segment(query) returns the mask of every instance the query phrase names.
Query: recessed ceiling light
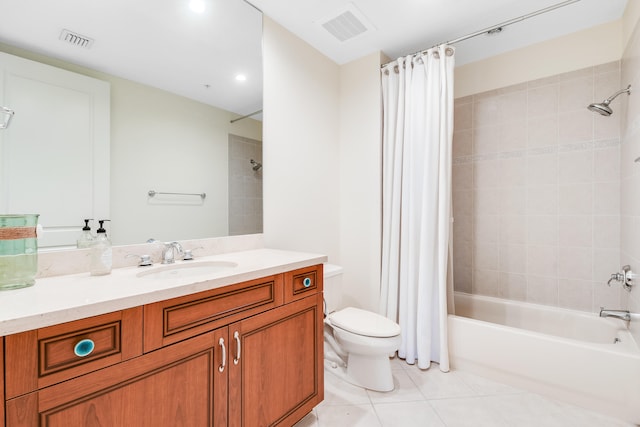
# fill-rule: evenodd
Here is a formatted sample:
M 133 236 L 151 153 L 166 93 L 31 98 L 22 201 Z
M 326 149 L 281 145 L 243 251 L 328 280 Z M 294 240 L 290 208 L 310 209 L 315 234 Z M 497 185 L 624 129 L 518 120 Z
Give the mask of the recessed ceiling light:
M 246 75 L 242 74 L 237 74 L 239 75 L 236 75 L 235 79 L 238 81 L 246 81 L 247 79 Z
M 206 7 L 205 2 L 204 0 L 190 0 L 189 4 L 189 8 L 193 11 L 197 13 L 203 13 Z

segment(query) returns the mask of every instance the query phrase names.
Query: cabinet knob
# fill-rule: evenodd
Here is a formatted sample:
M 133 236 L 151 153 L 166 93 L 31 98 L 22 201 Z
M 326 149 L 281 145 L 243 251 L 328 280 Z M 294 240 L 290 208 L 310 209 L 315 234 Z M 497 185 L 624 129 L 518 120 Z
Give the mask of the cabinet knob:
M 308 277 L 307 277 L 303 279 L 303 285 L 306 289 L 307 288 L 311 286 L 311 279 Z
M 74 354 L 79 357 L 85 357 L 89 355 L 94 351 L 95 347 L 94 342 L 90 339 L 83 339 L 77 343 L 74 347 Z

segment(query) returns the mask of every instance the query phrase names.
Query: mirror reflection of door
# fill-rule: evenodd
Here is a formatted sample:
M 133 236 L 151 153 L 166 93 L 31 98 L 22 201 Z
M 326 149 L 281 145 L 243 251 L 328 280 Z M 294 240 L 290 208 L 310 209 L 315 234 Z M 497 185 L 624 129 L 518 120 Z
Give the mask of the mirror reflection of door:
M 229 136 L 229 235 L 255 234 L 263 232 L 262 215 L 263 210 L 262 187 L 262 141 L 230 134 Z
M 79 225 L 82 218 L 107 218 L 109 214 L 110 118 L 110 83 L 0 52 L 0 105 L 10 106 L 15 113 L 10 126 L 0 132 L 0 212 L 18 214 L 40 214 L 39 221 L 45 231 L 38 239 L 39 248 L 74 247 L 78 234 Z

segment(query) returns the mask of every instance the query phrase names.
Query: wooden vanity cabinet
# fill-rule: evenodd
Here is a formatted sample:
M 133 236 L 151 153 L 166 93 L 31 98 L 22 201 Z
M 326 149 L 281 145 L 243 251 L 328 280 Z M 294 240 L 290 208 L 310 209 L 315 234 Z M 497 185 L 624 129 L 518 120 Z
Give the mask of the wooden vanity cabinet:
M 290 426 L 302 418 L 324 399 L 323 370 L 322 294 L 315 294 L 308 297 L 231 325 L 229 331 L 232 344 L 232 360 L 229 371 L 229 427 L 277 426 Z
M 0 385 L 2 385 L 0 388 L 0 402 L 5 403 L 4 390 L 4 337 L 0 337 Z M 0 405 L 0 427 L 5 427 L 4 404 Z
M 217 369 L 221 362 L 217 348 L 219 338 L 226 337 L 226 329 L 208 333 L 125 362 L 49 387 L 7 401 L 7 425 L 14 427 L 31 427 L 42 426 L 53 427 L 128 426 L 152 427 L 169 426 L 218 426 L 226 425 L 227 410 L 226 406 L 227 386 L 226 375 Z
M 53 327 L 57 335 L 46 334 L 47 328 L 0 338 L 0 367 L 5 354 L 4 384 L 11 393 L 0 387 L 0 398 L 7 403 L 0 411 L 0 427 L 66 427 L 193 426 L 224 427 L 292 426 L 323 400 L 322 265 L 312 267 L 191 295 Z M 104 357 L 85 363 L 74 361 L 61 365 L 48 382 L 32 378 L 34 361 L 39 360 L 38 369 L 42 370 L 41 344 L 22 360 L 15 356 L 34 344 L 39 333 L 48 342 L 67 344 L 92 333 L 103 339 L 97 346 L 105 351 Z M 118 332 L 107 327 L 115 319 L 132 317 L 139 319 L 129 324 L 138 327 L 138 343 L 119 346 L 121 354 L 124 347 L 126 357 L 115 360 L 108 344 Z M 31 375 L 19 374 L 26 366 L 30 366 Z M 126 350 L 130 346 L 139 353 L 133 357 Z M 22 379 L 19 386 L 5 375 Z

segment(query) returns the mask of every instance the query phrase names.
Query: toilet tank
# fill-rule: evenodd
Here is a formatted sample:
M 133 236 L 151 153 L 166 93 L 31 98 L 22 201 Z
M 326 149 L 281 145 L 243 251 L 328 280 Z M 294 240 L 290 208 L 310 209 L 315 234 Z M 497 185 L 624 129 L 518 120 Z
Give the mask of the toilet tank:
M 326 312 L 330 313 L 342 308 L 342 267 L 334 264 L 324 263 L 324 270 L 323 278 L 324 282 L 324 298 L 326 306 Z

